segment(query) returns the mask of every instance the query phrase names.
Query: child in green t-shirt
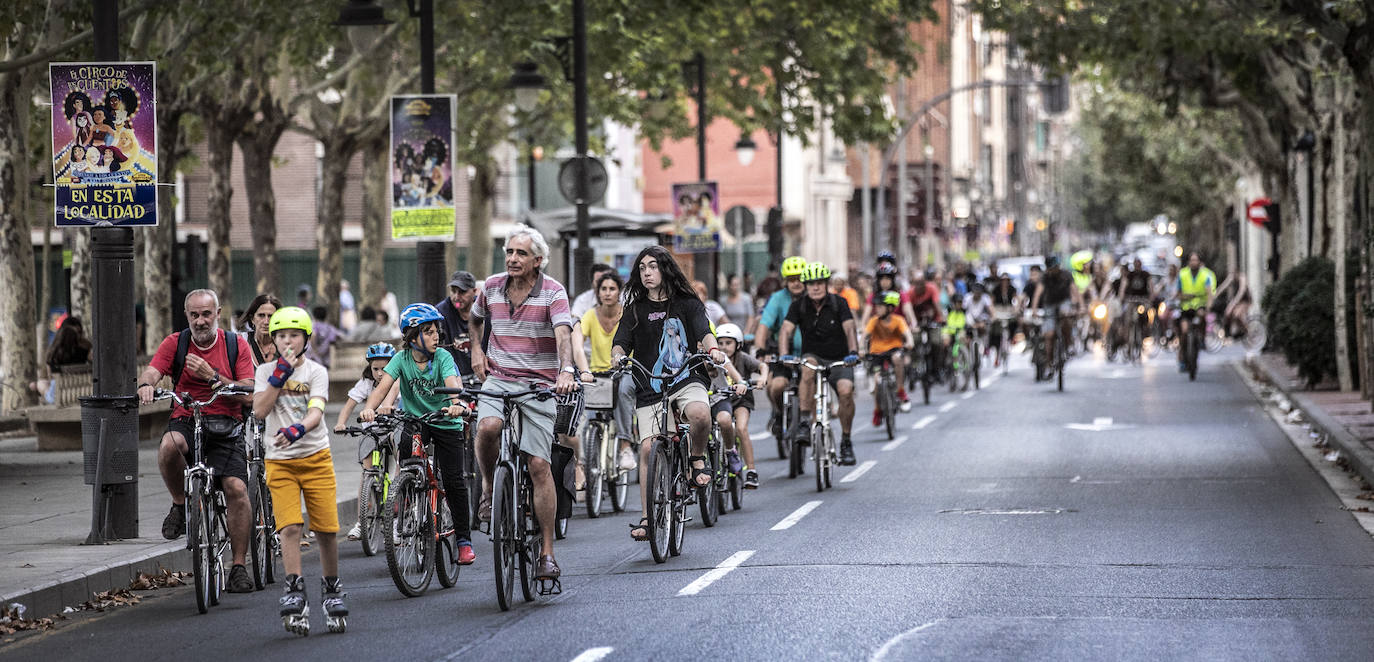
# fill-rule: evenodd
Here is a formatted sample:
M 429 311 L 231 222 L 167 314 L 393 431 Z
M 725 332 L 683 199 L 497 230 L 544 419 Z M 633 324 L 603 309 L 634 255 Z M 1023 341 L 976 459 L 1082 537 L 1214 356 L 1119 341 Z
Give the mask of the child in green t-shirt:
M 461 388 L 456 366 L 449 352 L 439 351 L 441 315 L 434 306 L 417 302 L 406 307 L 401 315 L 400 326 L 405 349 L 392 357 L 358 417 L 366 423 L 374 420 L 379 406 L 394 382 L 399 382 L 401 396 L 409 413 L 420 416 L 442 410 L 455 419 L 423 424 L 420 431 L 423 442 L 432 442 L 458 542 L 458 560 L 461 565 L 469 565 L 476 559 L 471 544 L 468 498 L 463 463 L 464 422 L 457 418 L 467 411 L 452 395 L 435 393 L 434 388 Z M 411 455 L 411 446 L 403 442 L 398 450 L 402 461 Z M 383 407 L 381 413 L 390 413 L 390 407 Z

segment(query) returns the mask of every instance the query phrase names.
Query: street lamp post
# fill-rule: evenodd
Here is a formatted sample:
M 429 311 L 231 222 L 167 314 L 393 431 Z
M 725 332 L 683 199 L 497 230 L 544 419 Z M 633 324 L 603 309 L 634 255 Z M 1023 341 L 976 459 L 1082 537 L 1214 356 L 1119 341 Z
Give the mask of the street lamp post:
M 384 10 L 371 0 L 351 0 L 340 12 L 336 25 L 346 27 L 350 41 L 356 49 L 364 51 L 370 48 L 381 28 L 392 23 L 385 17 Z M 445 243 L 437 241 L 420 241 L 416 249 L 417 298 L 422 301 L 437 301 L 445 295 Z M 433 0 L 407 0 L 409 16 L 419 19 L 420 35 L 420 81 L 422 94 L 431 95 L 435 93 L 435 55 L 433 9 Z M 473 250 L 486 250 L 486 247 L 469 247 Z

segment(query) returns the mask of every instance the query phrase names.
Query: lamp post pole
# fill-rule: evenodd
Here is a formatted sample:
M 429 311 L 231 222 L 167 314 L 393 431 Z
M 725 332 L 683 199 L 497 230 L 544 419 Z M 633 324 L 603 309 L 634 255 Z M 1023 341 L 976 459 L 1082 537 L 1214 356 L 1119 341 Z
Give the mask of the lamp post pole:
M 695 83 L 695 99 L 697 110 L 697 131 L 698 181 L 707 181 L 706 135 L 708 116 L 706 105 L 706 83 L 705 58 L 703 53 L 697 52 L 693 59 Z M 709 296 L 713 298 L 717 297 L 717 281 L 716 274 L 718 270 L 719 250 L 708 253 L 694 253 L 694 270 L 696 278 L 706 284 Z M 713 200 L 714 205 L 720 203 Z
M 419 241 L 417 245 L 416 259 L 418 300 L 433 303 L 443 298 L 446 290 L 445 265 L 446 244 L 440 241 Z M 433 13 L 433 0 L 418 0 L 418 8 L 417 17 L 420 23 L 420 81 L 422 94 L 431 95 L 435 93 L 435 55 Z M 484 247 L 469 247 L 473 250 L 480 250 Z
M 589 217 L 589 204 L 587 187 L 588 169 L 585 164 L 588 148 L 588 126 L 586 18 L 585 0 L 573 0 L 573 56 L 575 123 L 575 145 L 580 165 L 576 185 L 576 223 L 578 244 L 574 251 L 574 258 L 576 291 L 580 292 L 591 288 L 589 268 L 594 259 L 594 251 L 590 246 Z

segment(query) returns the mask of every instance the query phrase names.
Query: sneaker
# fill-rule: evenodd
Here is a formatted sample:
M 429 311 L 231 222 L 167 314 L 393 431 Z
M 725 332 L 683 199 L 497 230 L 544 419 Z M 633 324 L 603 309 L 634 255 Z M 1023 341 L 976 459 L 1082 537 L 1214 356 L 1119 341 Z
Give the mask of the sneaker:
M 360 540 L 361 534 L 360 523 L 355 522 L 351 529 L 347 532 L 347 540 L 354 541 Z
M 843 437 L 840 446 L 840 464 L 847 466 L 855 465 L 857 462 L 852 445 L 852 441 L 847 437 Z
M 873 412 L 872 419 L 872 423 L 873 427 L 881 427 L 883 424 L 882 414 L 880 410 L 875 408 Z
M 908 412 L 912 409 L 912 404 L 905 390 L 901 390 L 899 393 L 899 410 L 903 412 Z
M 751 468 L 746 470 L 744 487 L 747 489 L 757 489 L 759 486 L 759 479 L 758 472 Z
M 618 457 L 618 462 L 619 468 L 623 471 L 633 471 L 637 466 L 637 460 L 636 455 L 631 448 L 625 447 L 620 450 Z
M 162 534 L 165 539 L 174 540 L 184 534 L 185 530 L 185 515 L 184 504 L 172 504 L 171 509 L 162 524 Z
M 476 557 L 471 544 L 460 543 L 458 547 L 458 561 L 459 565 L 470 565 L 475 562 Z
M 227 579 L 225 590 L 230 593 L 252 593 L 255 589 L 255 585 L 244 565 L 238 564 L 234 564 L 231 569 Z
M 743 470 L 743 462 L 737 450 L 732 449 L 726 451 L 726 462 L 730 473 L 737 475 Z

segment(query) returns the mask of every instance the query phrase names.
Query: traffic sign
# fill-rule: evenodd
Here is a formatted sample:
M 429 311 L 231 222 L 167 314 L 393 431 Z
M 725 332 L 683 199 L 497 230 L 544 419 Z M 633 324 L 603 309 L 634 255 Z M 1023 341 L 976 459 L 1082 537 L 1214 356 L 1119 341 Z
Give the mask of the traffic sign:
M 1266 207 L 1273 203 L 1267 198 L 1259 198 L 1250 203 L 1247 207 L 1247 217 L 1249 221 L 1259 227 L 1265 227 L 1269 220 L 1269 216 Z

